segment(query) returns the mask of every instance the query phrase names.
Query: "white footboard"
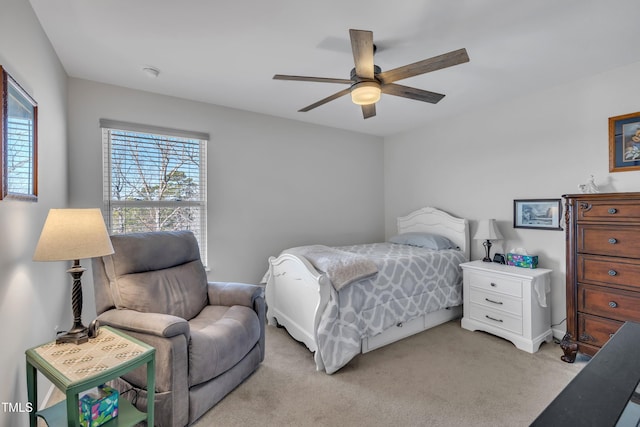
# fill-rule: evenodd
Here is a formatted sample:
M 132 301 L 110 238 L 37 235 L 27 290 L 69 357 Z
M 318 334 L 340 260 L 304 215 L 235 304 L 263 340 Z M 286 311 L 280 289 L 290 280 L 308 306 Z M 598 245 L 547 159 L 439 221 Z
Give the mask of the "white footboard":
M 317 352 L 317 328 L 322 310 L 326 306 L 329 296 L 331 283 L 325 275 L 319 272 L 304 258 L 285 253 L 276 258 L 274 257 L 269 258 L 269 273 L 265 291 L 267 307 L 267 317 L 269 324 L 283 326 L 293 338 L 304 343 L 313 352 Z M 316 364 L 320 359 L 316 353 Z

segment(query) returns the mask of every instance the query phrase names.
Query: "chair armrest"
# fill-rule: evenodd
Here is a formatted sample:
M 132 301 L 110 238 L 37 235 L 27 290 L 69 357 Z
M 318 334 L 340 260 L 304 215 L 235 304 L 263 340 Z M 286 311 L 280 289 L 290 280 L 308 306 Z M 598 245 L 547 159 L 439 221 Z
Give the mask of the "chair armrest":
M 228 306 L 239 305 L 249 307 L 255 311 L 260 322 L 260 331 L 259 346 L 261 354 L 260 361 L 264 361 L 265 348 L 266 305 L 264 295 L 264 287 L 256 285 L 232 282 L 208 282 L 208 296 L 210 305 L 219 305 Z
M 263 297 L 264 292 L 262 287 L 256 285 L 232 282 L 208 282 L 208 296 L 210 305 L 220 305 L 227 306 L 240 305 L 254 308 L 254 303 L 257 298 Z
M 97 319 L 100 325 L 108 325 L 120 329 L 158 336 L 168 338 L 182 334 L 186 336 L 188 342 L 190 334 L 189 324 L 186 320 L 176 316 L 158 313 L 145 313 L 127 309 L 111 309 L 101 314 Z

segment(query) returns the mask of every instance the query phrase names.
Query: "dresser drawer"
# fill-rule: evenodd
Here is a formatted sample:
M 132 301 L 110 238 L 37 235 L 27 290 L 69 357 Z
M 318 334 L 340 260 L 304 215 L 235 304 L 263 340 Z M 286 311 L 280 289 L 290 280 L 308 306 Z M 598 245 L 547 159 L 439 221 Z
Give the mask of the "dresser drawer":
M 600 201 L 582 201 L 578 202 L 578 221 L 585 220 L 589 221 L 640 222 L 640 201 L 636 200 Z
M 640 228 L 637 226 L 609 226 L 587 225 L 581 224 L 577 226 L 577 252 L 582 253 L 616 256 L 631 258 L 640 258 Z
M 579 282 L 584 283 L 596 283 L 608 285 L 610 284 L 636 288 L 640 291 L 640 260 L 630 260 L 618 258 L 613 258 L 582 255 L 578 255 L 576 261 L 577 277 Z
M 522 317 L 515 316 L 479 305 L 475 304 L 471 304 L 470 310 L 470 318 L 482 323 L 503 329 L 521 335 L 523 330 L 522 321 Z
M 510 313 L 517 316 L 522 316 L 522 299 L 516 298 L 506 295 L 484 291 L 477 288 L 471 287 L 470 290 L 470 299 L 471 303 Z
M 578 311 L 622 321 L 629 320 L 636 321 L 640 321 L 640 294 L 638 293 L 590 285 L 578 284 Z
M 514 296 L 520 298 L 522 297 L 522 284 L 520 280 L 508 278 L 501 276 L 495 276 L 473 272 L 469 272 L 469 284 L 473 287 L 484 290 L 501 293 Z
M 603 346 L 618 329 L 622 326 L 624 322 L 612 320 L 580 313 L 578 315 L 578 341 L 598 346 L 599 347 Z

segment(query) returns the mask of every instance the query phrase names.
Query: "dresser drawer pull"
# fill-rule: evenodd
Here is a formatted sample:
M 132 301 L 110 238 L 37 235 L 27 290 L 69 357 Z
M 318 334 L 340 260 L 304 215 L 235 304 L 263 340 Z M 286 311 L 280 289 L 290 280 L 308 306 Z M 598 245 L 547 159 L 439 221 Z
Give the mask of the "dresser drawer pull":
M 617 308 L 618 306 L 618 304 L 614 301 L 610 301 L 608 305 L 609 305 L 609 307 L 613 308 Z
M 503 323 L 503 320 L 501 319 L 497 319 L 492 317 L 488 315 L 485 315 L 486 318 L 491 320 L 494 321 L 498 322 Z
M 403 322 L 398 322 L 400 323 L 397 323 L 396 327 L 401 328 L 403 327 Z
M 616 271 L 612 269 L 608 271 L 608 274 L 611 276 L 615 276 L 617 275 L 617 271 Z
M 615 208 L 609 208 L 608 211 L 609 214 L 615 214 L 617 213 L 617 209 Z
M 502 305 L 503 303 L 504 302 L 492 300 L 488 298 L 485 298 L 486 301 L 494 304 Z
M 611 244 L 617 244 L 617 239 L 613 238 L 611 238 L 607 241 Z
M 497 287 L 497 284 L 492 282 L 490 284 L 491 287 Z

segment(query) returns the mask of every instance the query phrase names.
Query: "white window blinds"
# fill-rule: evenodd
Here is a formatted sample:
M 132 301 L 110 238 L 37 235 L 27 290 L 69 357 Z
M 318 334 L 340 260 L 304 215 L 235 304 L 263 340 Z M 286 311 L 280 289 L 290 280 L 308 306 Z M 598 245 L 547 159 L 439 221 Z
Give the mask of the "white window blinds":
M 209 138 L 208 134 L 160 128 L 107 120 L 100 120 L 103 138 L 103 181 L 104 209 L 107 226 L 112 234 L 137 232 L 191 230 L 198 240 L 203 264 L 207 264 L 206 218 L 207 197 L 206 184 L 206 144 Z

